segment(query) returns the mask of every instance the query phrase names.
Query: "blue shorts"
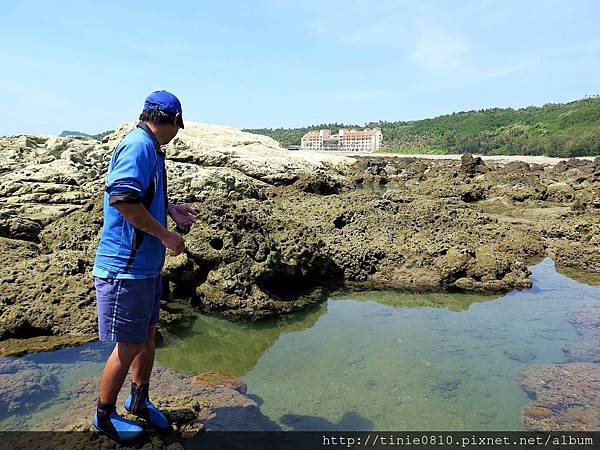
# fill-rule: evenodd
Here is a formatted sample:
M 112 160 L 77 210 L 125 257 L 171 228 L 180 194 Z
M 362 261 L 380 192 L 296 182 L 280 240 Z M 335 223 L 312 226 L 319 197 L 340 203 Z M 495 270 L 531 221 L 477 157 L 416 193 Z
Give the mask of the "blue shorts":
M 134 343 L 141 343 L 146 340 L 150 326 L 157 324 L 159 320 L 160 302 L 162 290 L 162 281 L 160 275 L 154 278 L 140 279 L 119 279 L 94 277 L 95 281 L 98 316 L 99 341 Z

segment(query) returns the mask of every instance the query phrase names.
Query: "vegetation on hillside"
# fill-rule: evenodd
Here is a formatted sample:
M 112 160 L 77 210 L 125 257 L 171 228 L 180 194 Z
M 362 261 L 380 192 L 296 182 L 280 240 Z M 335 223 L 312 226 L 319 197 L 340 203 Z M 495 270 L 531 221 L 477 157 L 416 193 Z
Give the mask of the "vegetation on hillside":
M 487 155 L 514 154 L 566 157 L 600 155 L 600 96 L 593 96 L 565 104 L 549 104 L 539 107 L 532 106 L 520 109 L 504 108 L 493 108 L 476 111 L 460 112 L 429 119 L 401 122 L 391 122 L 383 121 L 366 123 L 362 126 L 339 124 L 324 124 L 292 129 L 247 129 L 243 131 L 271 136 L 284 146 L 299 145 L 302 135 L 308 131 L 328 128 L 335 132 L 342 128 L 378 127 L 382 129 L 384 148 L 380 151 L 406 153 L 440 153 L 444 154 L 469 152 Z
M 63 130 L 59 135 L 59 137 L 75 136 L 82 137 L 89 137 L 93 138 L 97 140 L 100 140 L 107 135 L 111 134 L 115 130 L 109 130 L 93 135 L 77 131 Z

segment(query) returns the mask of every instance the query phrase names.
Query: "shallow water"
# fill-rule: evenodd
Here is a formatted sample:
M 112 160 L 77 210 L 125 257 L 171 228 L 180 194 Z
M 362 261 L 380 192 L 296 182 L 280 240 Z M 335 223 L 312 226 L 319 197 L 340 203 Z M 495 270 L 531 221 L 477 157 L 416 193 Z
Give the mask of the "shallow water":
M 157 364 L 191 374 L 207 371 L 229 371 L 241 376 L 248 385 L 248 391 L 261 405 L 261 411 L 285 429 L 304 430 L 318 429 L 371 430 L 522 430 L 521 410 L 530 401 L 518 383 L 519 372 L 528 364 L 565 363 L 563 347 L 581 339 L 567 321 L 566 314 L 590 305 L 600 305 L 600 288 L 581 284 L 556 272 L 550 258 L 532 268 L 534 288 L 497 297 L 456 294 L 404 294 L 392 292 L 364 292 L 334 297 L 314 309 L 291 316 L 255 324 L 241 324 L 199 314 L 191 324 L 165 340 L 157 350 Z M 99 373 L 111 346 L 98 343 L 46 354 L 30 355 L 24 358 L 55 368 L 61 386 L 59 395 L 45 402 L 44 407 L 30 415 L 14 415 L 0 422 L 0 429 L 25 429 L 68 406 L 68 391 L 78 377 Z

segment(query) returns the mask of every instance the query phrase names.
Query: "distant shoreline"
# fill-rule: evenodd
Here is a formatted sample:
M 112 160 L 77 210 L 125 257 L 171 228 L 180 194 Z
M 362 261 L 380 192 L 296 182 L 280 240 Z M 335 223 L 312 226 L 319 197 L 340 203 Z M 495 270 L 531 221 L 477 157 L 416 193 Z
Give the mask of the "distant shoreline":
M 337 151 L 318 151 L 314 150 L 306 151 L 293 152 L 296 154 L 304 154 L 306 153 L 324 155 L 330 154 L 331 155 L 351 157 L 390 157 L 413 158 L 444 160 L 460 160 L 462 154 L 409 154 L 387 153 L 365 153 Z M 562 161 L 566 161 L 573 158 L 566 158 L 526 155 L 483 155 L 473 154 L 473 157 L 480 157 L 485 161 L 495 162 L 500 164 L 504 164 L 515 161 L 522 161 L 531 164 L 554 165 Z M 579 159 L 592 161 L 599 156 L 587 156 L 575 158 Z

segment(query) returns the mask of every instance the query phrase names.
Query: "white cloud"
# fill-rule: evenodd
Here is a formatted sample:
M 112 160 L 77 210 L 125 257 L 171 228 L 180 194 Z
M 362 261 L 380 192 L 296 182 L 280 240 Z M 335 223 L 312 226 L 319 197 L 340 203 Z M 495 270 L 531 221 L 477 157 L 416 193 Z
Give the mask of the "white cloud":
M 416 43 L 412 53 L 412 60 L 423 70 L 443 84 L 451 85 L 456 84 L 464 84 L 508 76 L 527 69 L 535 64 L 537 60 L 531 59 L 523 61 L 512 58 L 504 61 L 499 61 L 491 55 L 485 55 L 485 51 L 474 42 L 462 36 L 443 32 L 441 29 L 427 31 Z
M 426 33 L 417 41 L 412 54 L 414 61 L 424 69 L 437 74 L 452 73 L 459 71 L 467 62 L 468 53 L 473 47 L 471 43 L 466 39 L 461 37 L 444 34 L 438 31 L 432 32 L 431 31 Z

